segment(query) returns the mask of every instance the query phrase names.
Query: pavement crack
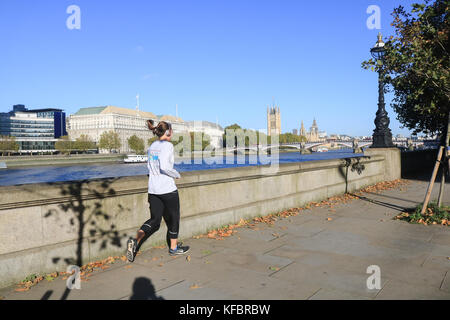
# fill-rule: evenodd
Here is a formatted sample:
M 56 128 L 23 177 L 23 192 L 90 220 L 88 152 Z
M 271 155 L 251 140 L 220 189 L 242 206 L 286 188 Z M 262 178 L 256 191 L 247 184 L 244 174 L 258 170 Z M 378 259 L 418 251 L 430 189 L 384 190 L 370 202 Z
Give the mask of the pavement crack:
M 282 247 L 286 245 L 284 244 L 283 244 L 279 246 L 269 250 L 263 253 L 263 255 L 269 254 L 269 253 Z
M 448 274 L 448 271 L 447 271 L 444 276 L 442 280 L 440 285 L 439 290 L 444 291 L 442 288 L 446 278 Z
M 391 280 L 387 279 L 383 286 L 377 293 L 373 299 L 375 300 L 378 296 L 383 290 L 389 282 Z
M 290 265 L 294 263 L 294 261 L 292 261 L 292 262 L 286 265 L 281 267 L 277 270 L 274 272 L 270 274 L 269 273 L 269 277 L 270 277 L 275 274 L 282 270 Z
M 309 300 L 321 290 L 323 289 L 321 288 L 319 288 L 319 289 L 306 299 L 307 300 Z
M 155 291 L 155 292 L 159 292 L 166 289 L 174 286 L 184 282 L 185 281 L 187 280 L 182 280 L 180 281 L 179 281 L 170 285 L 166 287 L 164 287 Z

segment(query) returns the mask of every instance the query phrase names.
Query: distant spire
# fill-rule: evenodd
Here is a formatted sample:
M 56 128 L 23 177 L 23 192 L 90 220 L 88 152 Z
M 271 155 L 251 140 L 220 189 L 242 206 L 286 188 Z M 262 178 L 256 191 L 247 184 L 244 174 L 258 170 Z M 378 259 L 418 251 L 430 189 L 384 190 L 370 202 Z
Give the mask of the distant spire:
M 178 106 L 176 103 L 176 118 L 178 118 Z

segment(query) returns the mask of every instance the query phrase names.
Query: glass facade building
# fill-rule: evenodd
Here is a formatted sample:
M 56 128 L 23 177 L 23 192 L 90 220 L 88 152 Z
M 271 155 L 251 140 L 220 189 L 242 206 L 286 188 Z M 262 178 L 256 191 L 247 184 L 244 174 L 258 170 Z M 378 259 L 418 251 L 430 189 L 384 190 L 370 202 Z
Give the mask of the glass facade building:
M 0 113 L 0 136 L 13 136 L 19 145 L 19 150 L 24 152 L 31 151 L 53 151 L 56 140 L 62 136 L 67 135 L 66 126 L 66 120 L 65 113 L 60 109 L 41 109 L 29 110 L 23 105 L 14 105 L 12 111 L 5 113 Z

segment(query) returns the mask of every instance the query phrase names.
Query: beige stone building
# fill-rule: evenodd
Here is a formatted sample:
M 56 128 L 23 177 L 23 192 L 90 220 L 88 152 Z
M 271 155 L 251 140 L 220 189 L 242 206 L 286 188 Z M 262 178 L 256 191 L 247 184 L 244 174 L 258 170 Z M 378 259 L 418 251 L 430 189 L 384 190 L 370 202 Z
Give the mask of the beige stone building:
M 187 126 L 183 119 L 167 115 L 159 117 L 152 113 L 143 111 L 117 107 L 115 106 L 103 106 L 99 107 L 81 108 L 78 112 L 68 117 L 67 125 L 67 129 L 70 139 L 74 140 L 83 134 L 87 135 L 94 141 L 98 143 L 103 132 L 109 131 L 113 131 L 118 133 L 121 143 L 120 153 L 130 153 L 131 151 L 128 145 L 128 138 L 135 135 L 144 140 L 146 147 L 148 146 L 148 139 L 153 138 L 153 133 L 146 127 L 146 121 L 151 119 L 157 122 L 163 120 L 171 123 L 175 133 L 179 132 L 183 132 L 187 130 Z
M 281 117 L 280 108 L 276 106 L 270 107 L 268 105 L 267 110 L 267 134 L 268 136 L 275 135 L 280 135 L 281 133 Z
M 314 119 L 311 127 L 309 132 L 307 132 L 304 126 L 303 121 L 301 121 L 301 125 L 299 133 L 301 134 L 299 135 L 306 137 L 307 141 L 310 142 L 315 142 L 324 140 L 319 131 L 319 129 L 316 120 Z

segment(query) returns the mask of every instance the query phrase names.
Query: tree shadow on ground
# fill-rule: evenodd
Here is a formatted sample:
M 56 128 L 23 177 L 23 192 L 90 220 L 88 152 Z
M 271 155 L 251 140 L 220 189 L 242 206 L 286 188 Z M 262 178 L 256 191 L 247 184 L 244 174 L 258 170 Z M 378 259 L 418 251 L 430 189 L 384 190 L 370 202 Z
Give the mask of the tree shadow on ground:
M 60 196 L 65 200 L 57 205 L 57 209 L 50 209 L 45 213 L 44 217 L 48 219 L 52 217 L 54 223 L 59 224 L 61 228 L 66 228 L 68 233 L 76 233 L 76 245 L 75 256 L 64 257 L 58 256 L 52 258 L 52 262 L 56 265 L 61 259 L 68 265 L 75 265 L 81 268 L 89 257 L 83 256 L 84 245 L 87 240 L 89 246 L 94 245 L 99 245 L 99 251 L 108 249 L 108 245 L 121 248 L 121 239 L 128 237 L 126 233 L 120 234 L 114 223 L 115 218 L 126 209 L 120 204 L 108 213 L 103 207 L 103 200 L 107 198 L 116 196 L 116 191 L 110 186 L 117 178 L 110 178 L 108 179 L 74 181 L 60 184 Z M 66 289 L 60 300 L 66 300 L 71 290 L 67 288 Z M 66 222 L 68 218 L 69 226 Z M 45 295 L 41 298 L 46 298 Z
M 136 278 L 133 284 L 133 292 L 131 298 L 130 296 L 130 300 L 164 300 L 164 298 L 160 296 L 156 296 L 156 292 L 151 280 L 145 277 L 138 277 L 140 278 Z

